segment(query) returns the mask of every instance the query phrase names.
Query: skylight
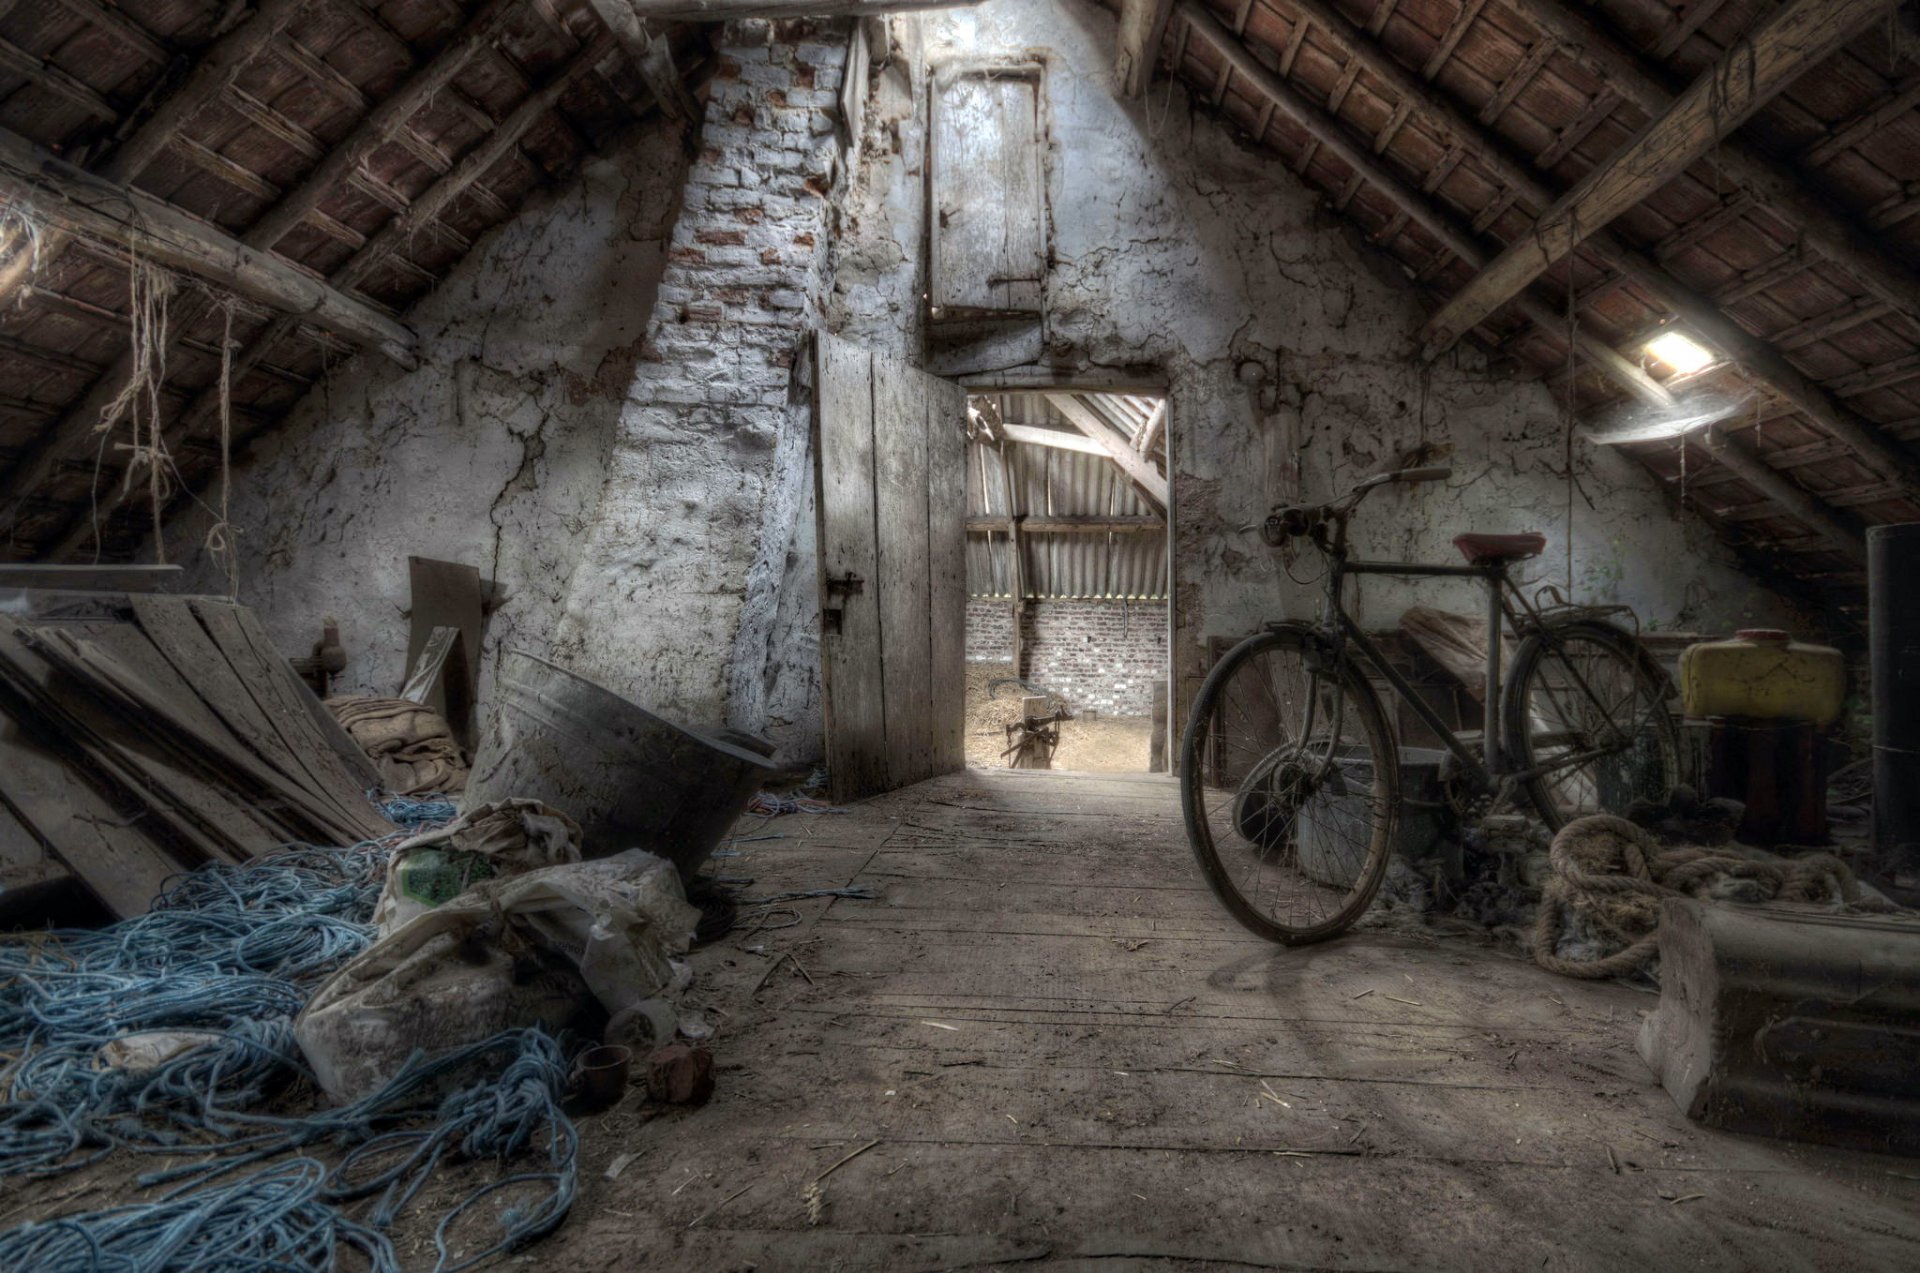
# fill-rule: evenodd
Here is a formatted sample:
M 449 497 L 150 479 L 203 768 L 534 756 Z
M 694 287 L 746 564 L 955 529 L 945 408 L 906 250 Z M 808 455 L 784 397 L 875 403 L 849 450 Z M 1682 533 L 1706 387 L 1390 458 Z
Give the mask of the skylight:
M 1667 330 L 1649 340 L 1643 347 L 1647 354 L 1672 369 L 1677 376 L 1690 375 L 1711 366 L 1715 361 L 1714 355 L 1707 349 L 1678 330 Z

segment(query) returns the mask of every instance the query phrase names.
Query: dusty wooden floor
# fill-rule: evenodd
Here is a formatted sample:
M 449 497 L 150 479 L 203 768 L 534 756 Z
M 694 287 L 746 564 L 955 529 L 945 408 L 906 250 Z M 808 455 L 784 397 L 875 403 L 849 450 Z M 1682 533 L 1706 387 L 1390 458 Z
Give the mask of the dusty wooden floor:
M 753 894 L 855 883 L 875 887 L 880 900 L 799 901 L 799 926 L 736 936 L 699 954 L 696 996 L 718 1028 L 719 1094 L 706 1109 L 651 1115 L 636 1101 L 585 1121 L 581 1199 L 564 1230 L 519 1259 L 544 1268 L 981 1269 L 1051 1261 L 1069 1267 L 1449 1269 L 1920 1268 L 1920 1162 L 1819 1150 L 1698 1130 L 1680 1116 L 1632 1050 L 1649 994 L 1558 979 L 1500 951 L 1415 935 L 1367 933 L 1292 953 L 1241 936 L 1189 866 L 1174 788 L 1163 779 L 970 771 L 872 801 L 847 815 L 749 819 L 738 834 L 788 837 L 746 842 L 714 869 L 756 878 Z M 796 954 L 752 993 L 769 965 L 754 947 Z M 805 1188 L 827 1169 L 812 1224 Z M 604 1172 L 621 1155 L 635 1155 L 613 1181 Z

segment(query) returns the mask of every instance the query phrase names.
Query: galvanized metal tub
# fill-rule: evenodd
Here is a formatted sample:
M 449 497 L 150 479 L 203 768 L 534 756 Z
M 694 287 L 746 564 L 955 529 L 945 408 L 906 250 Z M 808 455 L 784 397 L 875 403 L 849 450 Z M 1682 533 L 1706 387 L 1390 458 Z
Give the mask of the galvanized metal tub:
M 584 828 L 583 854 L 592 859 L 640 847 L 675 863 L 683 878 L 691 878 L 775 767 L 765 756 L 731 742 L 671 723 L 600 686 L 526 652 L 511 649 L 502 657 L 495 680 L 495 711 L 475 757 L 464 798 L 466 808 L 513 797 L 537 799 L 573 817 Z

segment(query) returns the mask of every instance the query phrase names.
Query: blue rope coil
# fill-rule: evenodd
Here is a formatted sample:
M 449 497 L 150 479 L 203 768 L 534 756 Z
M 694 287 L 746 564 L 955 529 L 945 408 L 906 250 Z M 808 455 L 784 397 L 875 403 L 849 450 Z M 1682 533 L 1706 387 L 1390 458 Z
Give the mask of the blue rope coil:
M 446 1159 L 506 1161 L 543 1146 L 545 1163 L 478 1188 L 439 1220 L 434 1237 L 440 1270 L 457 1270 L 547 1234 L 565 1218 L 576 1191 L 578 1133 L 560 1107 L 569 1069 L 560 1043 L 535 1030 L 510 1032 L 433 1059 L 417 1055 L 381 1090 L 342 1108 L 285 1116 L 259 1108 L 308 1073 L 291 1026 L 316 984 L 372 942 L 371 917 L 394 838 L 342 850 L 297 846 L 242 866 L 210 865 L 172 881 L 148 914 L 97 930 L 63 930 L 0 940 L 0 1175 L 48 1176 L 78 1169 L 117 1149 L 198 1157 L 200 1161 L 141 1179 L 142 1186 L 173 1185 L 158 1201 L 19 1226 L 0 1235 L 0 1270 L 328 1269 L 348 1249 L 379 1273 L 399 1268 L 386 1231 Z M 103 1066 L 102 1049 L 117 1039 L 156 1029 L 205 1031 L 214 1037 L 145 1071 Z M 500 1233 L 478 1254 L 455 1257 L 455 1236 L 493 1196 L 509 1189 L 517 1200 L 496 1215 Z M 417 824 L 453 816 L 448 802 L 411 801 Z M 306 1151 L 324 1145 L 345 1147 L 345 1156 L 331 1169 Z

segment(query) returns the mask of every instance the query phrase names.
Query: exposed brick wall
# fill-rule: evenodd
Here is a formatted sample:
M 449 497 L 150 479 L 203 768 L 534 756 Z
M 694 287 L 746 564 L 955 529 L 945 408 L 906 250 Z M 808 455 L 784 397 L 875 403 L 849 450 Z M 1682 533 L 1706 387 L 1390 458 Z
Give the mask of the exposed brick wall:
M 837 121 L 848 25 L 841 22 L 728 23 L 716 40 L 714 73 L 654 309 L 608 468 L 607 487 L 569 590 L 565 619 L 552 647 L 559 661 L 664 714 L 699 725 L 730 724 L 772 736 L 791 760 L 818 754 L 820 730 L 808 392 L 795 384 L 799 352 L 823 311 L 832 210 L 842 166 Z
M 1155 683 L 1165 679 L 1168 666 L 1166 602 L 1047 600 L 1028 602 L 1023 626 L 1025 678 L 1065 695 L 1076 709 L 1093 709 L 1104 715 L 1150 716 Z M 1011 658 L 1011 603 L 1005 599 L 971 599 L 968 604 L 966 649 L 968 661 L 1005 662 Z

